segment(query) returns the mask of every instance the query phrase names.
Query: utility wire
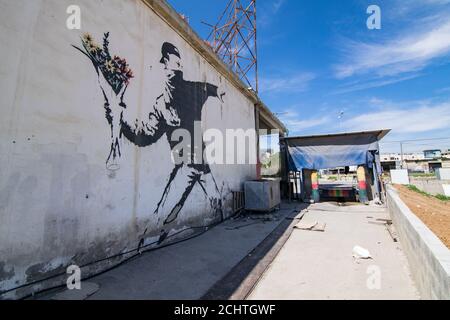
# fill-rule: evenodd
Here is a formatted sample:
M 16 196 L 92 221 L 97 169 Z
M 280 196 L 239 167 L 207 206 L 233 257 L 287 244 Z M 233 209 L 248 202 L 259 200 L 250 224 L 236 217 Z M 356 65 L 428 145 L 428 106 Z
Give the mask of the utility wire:
M 446 140 L 450 140 L 450 137 L 447 137 L 443 138 L 433 138 L 415 139 L 406 140 L 394 141 L 380 141 L 380 144 L 387 143 L 404 143 L 424 141 L 431 141 Z

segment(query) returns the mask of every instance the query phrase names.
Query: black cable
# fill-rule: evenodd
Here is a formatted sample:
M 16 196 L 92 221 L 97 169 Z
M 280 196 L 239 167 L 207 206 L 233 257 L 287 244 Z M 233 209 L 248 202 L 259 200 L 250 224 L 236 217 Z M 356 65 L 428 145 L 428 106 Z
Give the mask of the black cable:
M 203 234 L 207 231 L 213 228 L 224 221 L 224 220 L 214 223 L 210 225 L 195 227 L 190 227 L 186 228 L 168 236 L 165 240 L 169 239 L 179 234 L 189 230 L 204 229 L 204 231 L 187 238 L 156 247 L 141 252 L 141 250 L 158 243 L 159 241 L 155 241 L 144 246 L 138 246 L 137 248 L 133 249 L 101 259 L 91 262 L 85 264 L 79 267 L 80 269 L 99 263 L 129 254 L 137 250 L 137 254 L 125 259 L 116 265 L 101 272 L 92 275 L 82 280 L 86 280 L 106 272 L 114 269 L 136 257 L 143 253 L 145 253 L 153 251 L 186 241 L 199 236 Z M 12 291 L 37 284 L 66 274 L 66 272 L 62 272 L 42 279 L 37 280 L 0 292 L 0 296 Z M 65 285 L 59 285 L 36 292 L 40 293 L 54 289 L 64 286 Z M 34 295 L 36 293 L 33 293 L 21 298 L 24 299 Z

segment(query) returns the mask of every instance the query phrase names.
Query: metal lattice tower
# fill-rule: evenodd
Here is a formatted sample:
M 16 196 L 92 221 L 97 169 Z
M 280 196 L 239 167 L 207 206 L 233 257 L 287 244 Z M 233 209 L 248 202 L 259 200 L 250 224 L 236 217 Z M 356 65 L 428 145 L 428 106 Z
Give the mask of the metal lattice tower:
M 257 50 L 256 2 L 256 0 L 229 0 L 228 4 L 226 8 L 215 25 L 206 24 L 212 29 L 207 39 L 207 43 L 211 46 L 217 55 L 247 84 L 258 93 L 258 73 Z

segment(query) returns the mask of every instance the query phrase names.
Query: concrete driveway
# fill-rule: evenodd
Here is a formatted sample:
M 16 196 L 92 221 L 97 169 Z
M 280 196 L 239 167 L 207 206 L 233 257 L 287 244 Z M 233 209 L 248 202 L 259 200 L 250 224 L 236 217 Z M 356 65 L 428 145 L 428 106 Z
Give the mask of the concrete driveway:
M 274 260 L 260 279 L 248 298 L 253 299 L 412 299 L 420 299 L 411 278 L 407 261 L 403 253 L 399 242 L 394 242 L 382 221 L 376 219 L 390 219 L 386 208 L 378 206 L 350 205 L 340 206 L 335 203 L 320 203 L 309 206 L 301 222 L 315 222 L 326 223 L 325 232 L 309 231 L 294 229 L 290 237 Z M 353 258 L 352 252 L 354 245 L 358 245 L 369 250 L 373 259 L 364 260 Z

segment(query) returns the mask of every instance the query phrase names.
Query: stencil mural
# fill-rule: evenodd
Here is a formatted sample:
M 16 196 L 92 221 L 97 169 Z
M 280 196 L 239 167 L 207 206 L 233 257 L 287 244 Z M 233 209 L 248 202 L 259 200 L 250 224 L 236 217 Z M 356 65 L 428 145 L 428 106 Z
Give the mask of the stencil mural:
M 134 76 L 126 60 L 116 55 L 112 56 L 109 51 L 109 33 L 105 33 L 103 39 L 103 46 L 98 46 L 90 34 L 86 34 L 81 38 L 82 47 L 73 46 L 90 59 L 98 76 L 99 85 L 104 98 L 105 117 L 111 129 L 111 141 L 110 150 L 106 160 L 107 168 L 114 170 L 118 169 L 118 160 L 121 156 L 121 144 L 123 137 L 140 148 L 152 145 L 164 136 L 167 138 L 172 152 L 180 152 L 175 148 L 180 141 L 172 141 L 171 136 L 175 129 L 186 129 L 194 138 L 194 123 L 201 121 L 202 109 L 209 97 L 218 98 L 223 104 L 223 97 L 225 93 L 219 92 L 218 87 L 210 83 L 187 81 L 183 76 L 181 55 L 177 47 L 170 43 L 166 42 L 162 44 L 160 62 L 163 66 L 165 75 L 163 92 L 158 96 L 149 113 L 141 119 L 136 119 L 130 122 L 123 116 L 127 112 L 126 95 L 126 90 Z M 195 154 L 192 149 L 191 156 L 191 161 L 176 163 L 169 177 L 160 200 L 157 204 L 154 212 L 160 218 L 159 212 L 168 214 L 163 223 L 168 224 L 175 221 L 194 187 L 198 185 L 207 197 L 214 212 L 223 218 L 221 193 L 212 173 L 209 165 L 204 159 L 199 163 L 193 160 Z M 173 197 L 169 196 L 174 179 L 183 175 L 187 184 L 183 192 L 174 197 L 179 200 L 174 204 L 166 204 L 166 200 Z M 201 153 L 206 148 L 202 139 L 201 144 Z

